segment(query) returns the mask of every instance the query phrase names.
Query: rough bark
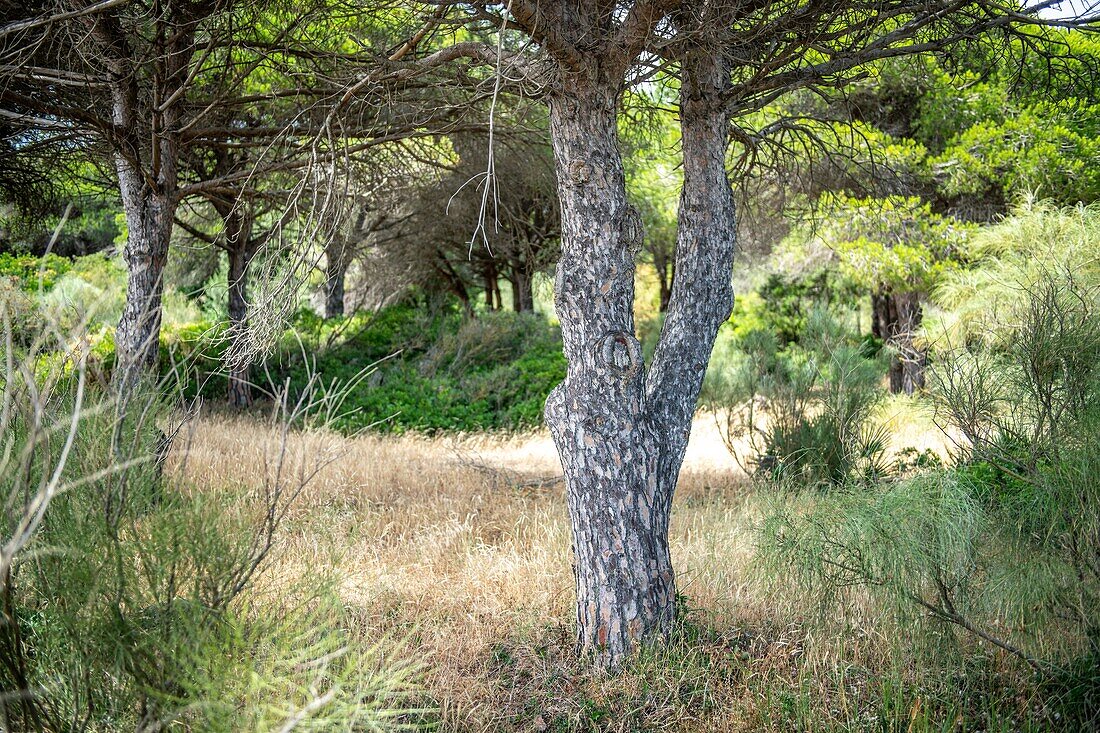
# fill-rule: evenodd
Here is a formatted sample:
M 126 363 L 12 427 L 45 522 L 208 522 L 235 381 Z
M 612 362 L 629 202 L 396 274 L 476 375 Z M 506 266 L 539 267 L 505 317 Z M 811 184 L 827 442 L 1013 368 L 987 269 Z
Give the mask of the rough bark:
M 123 253 L 128 272 L 125 305 L 116 332 L 115 341 L 117 362 L 114 378 L 115 388 L 122 394 L 129 392 L 143 374 L 153 370 L 157 360 L 162 312 L 163 278 L 176 205 L 174 195 L 148 186 L 141 172 L 124 160 L 120 160 L 117 165 L 122 203 L 128 229 L 127 239 Z
M 681 104 L 685 171 L 675 269 L 677 273 L 661 338 L 647 378 L 633 320 L 635 258 L 644 237 L 640 214 L 628 204 L 616 129 L 617 89 L 571 76 L 551 99 L 550 128 L 557 163 L 562 217 L 562 249 L 555 282 L 555 303 L 568 363 L 567 379 L 550 394 L 545 415 L 564 467 L 575 557 L 577 646 L 608 666 L 616 666 L 641 642 L 668 634 L 676 614 L 675 587 L 668 533 L 671 502 L 686 447 L 698 395 L 718 326 L 728 317 L 732 306 L 730 270 L 735 249 L 735 213 L 724 165 L 727 117 L 713 101 L 728 82 L 728 69 L 720 55 L 701 52 L 687 59 Z
M 641 638 L 668 631 L 674 618 L 674 586 L 668 543 L 659 511 L 656 478 L 658 451 L 645 414 L 644 375 L 640 345 L 633 333 L 634 258 L 642 236 L 639 213 L 627 203 L 623 170 L 616 132 L 617 89 L 577 86 L 554 96 L 551 102 L 551 133 L 557 164 L 562 213 L 562 251 L 555 282 L 555 299 L 568 365 L 566 380 L 549 395 L 545 414 L 565 470 L 575 561 L 577 640 L 580 651 L 595 653 L 605 664 L 616 664 Z
M 679 206 L 677 240 L 670 300 L 647 383 L 648 417 L 663 438 L 658 481 L 667 514 L 687 446 L 694 412 L 718 329 L 729 318 L 733 305 L 731 272 L 737 247 L 735 204 L 725 165 L 728 119 L 716 102 L 728 83 L 730 70 L 724 58 L 701 47 L 683 61 L 680 104 L 684 183 Z
M 143 375 L 154 370 L 157 358 L 162 312 L 163 276 L 178 200 L 178 168 L 181 116 L 195 29 L 194 18 L 187 18 L 162 39 L 152 90 L 139 91 L 129 45 L 116 24 L 99 18 L 91 22 L 90 31 L 102 47 L 110 81 L 113 156 L 128 233 L 123 255 L 128 269 L 126 300 L 115 338 L 117 364 L 113 380 L 116 391 L 125 399 Z M 148 94 L 167 100 L 163 105 L 149 104 Z

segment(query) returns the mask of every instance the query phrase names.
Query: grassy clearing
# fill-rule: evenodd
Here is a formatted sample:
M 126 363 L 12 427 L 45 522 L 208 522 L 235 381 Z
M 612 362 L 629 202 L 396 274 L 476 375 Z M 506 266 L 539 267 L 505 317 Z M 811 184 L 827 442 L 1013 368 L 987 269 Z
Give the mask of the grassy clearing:
M 572 583 L 566 510 L 561 485 L 551 480 L 558 462 L 547 435 L 430 438 L 414 435 L 338 438 L 312 435 L 292 439 L 325 441 L 318 449 L 343 451 L 296 504 L 265 583 L 277 585 L 332 567 L 353 622 L 352 634 L 369 644 L 382 635 L 405 640 L 426 665 L 423 702 L 436 708 L 440 731 L 842 730 L 1057 730 L 1056 713 L 1042 708 L 1041 695 L 1015 661 L 920 618 L 912 628 L 899 628 L 883 608 L 854 592 L 842 616 L 819 613 L 791 589 L 766 582 L 754 565 L 755 526 L 772 500 L 758 496 L 722 448 L 710 420 L 699 421 L 673 513 L 672 542 L 685 612 L 672 646 L 643 656 L 615 677 L 590 672 L 571 652 Z M 247 418 L 212 416 L 199 420 L 173 466 L 206 492 L 239 482 L 257 486 L 263 469 L 260 458 L 270 434 Z

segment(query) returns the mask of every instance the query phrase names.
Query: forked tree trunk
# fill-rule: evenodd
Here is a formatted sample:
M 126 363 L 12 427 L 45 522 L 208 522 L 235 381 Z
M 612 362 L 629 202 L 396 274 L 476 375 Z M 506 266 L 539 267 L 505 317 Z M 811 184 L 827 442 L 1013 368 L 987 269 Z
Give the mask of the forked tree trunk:
M 162 314 L 163 276 L 173 224 L 176 202 L 173 193 L 153 189 L 147 185 L 142 173 L 121 159 L 117 166 L 122 203 L 128 231 L 123 254 L 128 273 L 125 305 L 115 334 L 116 368 L 113 380 L 115 389 L 121 394 L 128 394 L 144 374 L 153 370 L 157 361 Z
M 545 415 L 565 469 L 575 562 L 578 650 L 595 655 L 604 666 L 615 666 L 644 639 L 668 635 L 675 616 L 675 587 L 668 538 L 669 512 L 699 390 L 717 327 L 731 311 L 730 266 L 734 247 L 732 199 L 724 171 L 725 115 L 693 101 L 691 97 L 723 83 L 719 61 L 702 55 L 691 63 L 705 66 L 685 84 L 684 133 L 685 175 L 676 285 L 653 367 L 647 381 L 633 319 L 635 257 L 644 238 L 640 214 L 628 204 L 616 125 L 618 88 L 573 77 L 551 98 L 550 129 L 557 164 L 562 226 L 562 250 L 555 283 L 555 303 L 568 363 L 567 378 L 548 397 Z

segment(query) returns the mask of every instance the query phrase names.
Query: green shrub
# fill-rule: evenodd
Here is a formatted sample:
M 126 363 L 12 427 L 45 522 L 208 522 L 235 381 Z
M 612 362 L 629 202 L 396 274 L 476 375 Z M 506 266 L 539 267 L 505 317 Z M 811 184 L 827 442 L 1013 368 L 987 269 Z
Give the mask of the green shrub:
M 708 374 L 704 392 L 704 401 L 715 413 L 726 447 L 744 468 L 773 479 L 803 485 L 838 485 L 857 477 L 872 479 L 885 471 L 885 435 L 871 424 L 872 411 L 883 397 L 879 364 L 864 357 L 862 347 L 827 313 L 818 309 L 807 318 L 801 345 L 791 345 L 781 351 L 778 339 L 769 331 L 750 331 L 737 343 L 724 344 L 722 349 L 734 351 L 735 356 L 721 355 Z
M 988 320 L 988 336 L 961 349 L 939 352 L 932 382 L 940 423 L 952 435 L 961 435 L 958 466 L 923 471 L 907 479 L 800 503 L 783 503 L 764 524 L 761 555 L 768 576 L 793 578 L 799 587 L 822 600 L 845 598 L 855 589 L 868 592 L 912 623 L 914 614 L 949 625 L 1028 664 L 1044 692 L 1046 724 L 1089 730 L 1100 722 L 1100 564 L 1100 365 L 1100 288 L 1080 282 L 1074 273 L 1058 268 L 1039 280 L 1018 285 L 1013 303 Z M 956 639 L 938 632 L 928 636 L 944 642 Z
M 376 365 L 370 379 L 347 395 L 343 414 L 334 424 L 342 430 L 354 431 L 368 427 L 390 431 L 414 431 L 520 429 L 539 425 L 547 394 L 566 376 L 559 331 L 538 315 L 503 312 L 486 313 L 470 319 L 455 311 L 428 315 L 409 306 L 397 304 L 373 314 L 334 321 L 303 314 L 295 321 L 307 350 L 312 347 L 317 351 L 304 357 L 297 341 L 286 340 L 274 360 L 278 379 L 289 379 L 292 386 L 302 383 L 308 373 L 315 371 L 335 385 L 345 385 Z
M 29 292 L 47 292 L 56 284 L 57 280 L 71 268 L 73 262 L 67 258 L 50 253 L 42 257 L 25 254 L 15 254 L 0 251 L 0 278 L 12 278 L 22 290 Z
M 0 487 L 6 508 L 0 528 L 0 720 L 5 730 L 191 730 L 195 731 L 381 729 L 397 727 L 412 668 L 356 641 L 345 631 L 351 624 L 337 595 L 324 577 L 279 583 L 278 593 L 258 590 L 255 583 L 278 543 L 280 522 L 313 473 L 281 470 L 287 460 L 308 468 L 332 459 L 283 451 L 267 455 L 265 486 L 192 486 L 183 475 L 162 471 L 166 430 L 181 419 L 156 388 L 133 395 L 123 411 L 113 395 L 88 381 L 83 354 L 63 350 L 82 339 L 66 338 L 48 349 L 69 359 L 42 359 L 38 349 L 16 352 L 17 365 L 0 378 L 3 450 L 0 454 Z M 325 405 L 307 398 L 302 409 L 274 415 L 275 434 L 291 421 L 309 425 L 313 409 Z

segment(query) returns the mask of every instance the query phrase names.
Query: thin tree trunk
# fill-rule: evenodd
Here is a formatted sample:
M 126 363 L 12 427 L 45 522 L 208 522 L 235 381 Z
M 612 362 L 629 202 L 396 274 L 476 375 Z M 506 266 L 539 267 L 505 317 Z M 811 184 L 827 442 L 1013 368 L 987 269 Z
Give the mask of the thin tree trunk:
M 226 247 L 228 258 L 228 310 L 229 322 L 228 379 L 228 402 L 231 407 L 243 408 L 252 404 L 250 373 L 251 369 L 251 347 L 248 341 L 247 300 L 248 268 L 254 253 L 251 240 L 252 230 L 252 220 L 250 216 L 235 209 L 224 217 L 225 225 Z
M 115 388 L 120 394 L 128 394 L 144 374 L 154 370 L 157 360 L 162 314 L 163 274 L 168 252 L 176 203 L 172 194 L 154 190 L 147 186 L 141 172 L 121 159 L 117 167 L 122 201 L 128 232 L 123 254 L 128 273 L 125 305 L 117 329 L 115 339 L 117 364 L 113 380 Z
M 903 374 L 902 363 L 897 354 L 898 314 L 896 299 L 892 293 L 877 293 L 872 295 L 872 334 L 892 350 L 889 357 L 888 368 L 888 377 L 889 389 L 892 394 L 897 394 L 902 390 Z
M 667 267 L 658 265 L 657 270 L 659 289 L 659 313 L 667 313 L 671 298 L 671 294 L 672 286 L 667 271 Z
M 496 310 L 496 300 L 495 296 L 498 290 L 496 282 L 496 274 L 491 267 L 487 267 L 483 273 L 483 285 L 486 307 L 489 312 Z
M 514 262 L 511 268 L 511 277 L 513 308 L 515 312 L 530 312 L 534 311 L 533 288 L 532 284 L 533 278 L 531 273 L 524 262 Z
M 896 340 L 897 357 L 900 368 L 900 391 L 909 396 L 924 389 L 925 385 L 925 368 L 927 364 L 927 350 L 915 346 L 915 338 L 923 319 L 923 312 L 919 294 L 915 292 L 898 293 L 895 298 L 898 321 Z
M 334 241 L 327 246 L 326 253 L 325 312 L 326 319 L 343 317 L 345 313 L 345 294 L 346 276 L 348 265 L 343 241 Z
M 684 59 L 680 103 L 684 185 L 680 200 L 670 300 L 647 383 L 646 392 L 650 420 L 662 443 L 658 482 L 665 524 L 688 441 L 694 413 L 718 329 L 729 318 L 734 302 L 731 273 L 737 249 L 737 224 L 733 194 L 725 165 L 729 118 L 715 102 L 729 83 L 730 70 L 723 56 L 701 47 Z

